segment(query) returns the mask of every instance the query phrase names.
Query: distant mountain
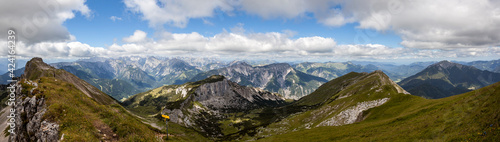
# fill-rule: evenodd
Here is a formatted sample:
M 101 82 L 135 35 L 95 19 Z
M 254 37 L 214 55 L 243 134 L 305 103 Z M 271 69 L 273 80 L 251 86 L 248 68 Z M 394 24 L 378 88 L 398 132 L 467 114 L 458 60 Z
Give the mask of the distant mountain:
M 285 101 L 280 95 L 268 92 L 257 88 L 240 86 L 236 83 L 229 80 L 222 76 L 214 75 L 202 80 L 179 85 L 168 85 L 135 95 L 122 102 L 125 106 L 134 112 L 145 117 L 150 116 L 156 116 L 158 119 L 160 114 L 168 114 L 172 122 L 190 128 L 194 129 L 208 137 L 222 139 L 230 137 L 230 135 L 252 129 L 257 126 L 267 124 L 272 122 L 272 114 L 269 109 L 274 107 L 278 107 L 284 105 Z
M 371 72 L 377 70 L 381 70 L 389 76 L 393 81 L 398 82 L 405 78 L 415 74 L 422 70 L 429 65 L 433 63 L 429 62 L 419 62 L 413 63 L 409 65 L 396 65 L 387 63 L 367 62 L 361 62 L 355 61 L 357 62 L 334 62 L 318 63 L 306 62 L 293 65 L 293 67 L 300 71 L 304 72 L 308 74 L 318 76 L 330 80 L 346 74 L 350 72 Z
M 499 60 L 485 61 L 476 61 L 465 63 L 465 65 L 473 66 L 481 70 L 486 70 L 498 73 L 500 73 L 500 58 Z
M 164 61 L 157 65 L 158 66 L 152 70 L 159 79 L 159 82 L 161 82 L 164 84 L 182 84 L 188 81 L 192 77 L 201 72 L 201 70 L 200 70 L 195 67 L 190 65 L 186 62 L 182 60 L 176 59 L 172 59 Z
M 114 78 L 118 78 L 115 73 L 116 73 L 115 69 L 107 62 L 103 62 L 99 61 L 95 62 L 83 61 L 78 61 L 74 62 L 66 62 L 56 63 L 50 64 L 57 68 L 62 69 L 71 73 L 84 80 L 100 90 L 118 100 L 122 99 L 131 95 L 131 93 L 136 93 L 140 92 L 139 85 L 133 83 L 125 80 L 121 78 L 119 80 Z
M 137 87 L 131 84 L 126 81 L 118 79 L 91 79 L 87 81 L 87 82 L 94 86 L 103 92 L 111 96 L 116 99 L 122 99 L 118 101 L 122 101 L 126 98 L 130 96 L 129 94 L 135 94 L 140 93 L 140 89 L 137 89 Z
M 171 84 L 183 84 L 197 74 L 201 72 L 198 68 L 193 66 L 182 60 L 174 58 L 170 59 L 150 56 L 151 57 L 131 57 L 109 58 L 102 58 L 74 61 L 76 62 L 65 62 L 50 64 L 58 68 L 63 69 L 76 75 L 118 100 L 122 100 L 137 93 L 141 92 L 164 85 Z
M 64 70 L 55 68 L 43 62 L 42 58 L 34 58 L 26 64 L 24 73 L 16 85 L 16 91 L 15 106 L 7 107 L 5 109 L 11 108 L 15 110 L 15 123 L 14 134 L 9 134 L 9 141 L 57 141 L 61 140 L 70 141 L 154 141 L 158 139 L 157 135 L 159 131 L 149 127 L 130 114 L 113 99 L 85 81 L 70 73 Z M 7 121 L 3 121 L 1 126 L 6 126 Z
M 421 71 L 430 65 L 435 63 L 437 62 L 416 62 L 408 65 L 376 65 L 377 67 L 385 72 L 386 72 L 389 77 L 396 82 L 400 82 L 400 81 Z
M 7 81 L 12 79 L 10 75 L 10 72 L 8 72 L 0 76 L 0 84 L 6 84 L 10 83 Z M 24 67 L 19 69 L 14 70 L 14 76 L 16 77 L 20 77 L 24 72 L 25 68 Z
M 421 96 L 427 98 L 433 98 L 433 99 L 446 97 L 463 93 L 483 87 L 499 81 L 500 81 L 500 73 L 492 73 L 494 72 L 480 70 L 474 67 L 455 63 L 447 61 L 442 61 L 432 65 L 420 72 L 403 80 L 399 84 L 409 92 L 414 95 Z
M 203 79 L 213 75 L 222 75 L 226 77 L 230 80 L 237 83 L 242 85 L 255 87 L 264 89 L 271 92 L 275 92 L 283 95 L 287 99 L 298 99 L 302 97 L 307 95 L 312 92 L 323 83 L 328 80 L 322 78 L 307 74 L 297 70 L 293 69 L 289 64 L 283 63 L 279 63 L 262 66 L 252 66 L 244 62 L 231 62 L 229 67 L 213 70 L 207 72 L 201 73 L 193 77 L 190 81 L 195 81 Z
M 305 63 L 300 63 L 292 66 L 296 69 L 303 72 L 330 80 L 331 80 L 344 75 L 351 72 L 371 72 L 377 70 L 378 68 L 370 64 L 369 64 L 365 66 L 354 64 L 351 62 L 345 62 L 343 63 L 337 62 L 317 63 L 307 62 L 303 62 Z
M 228 63 L 219 59 L 215 58 L 199 57 L 200 58 L 192 57 L 176 57 L 172 59 L 175 59 L 182 60 L 186 62 L 190 65 L 195 67 L 200 70 L 205 71 L 207 71 L 224 67 L 226 67 Z

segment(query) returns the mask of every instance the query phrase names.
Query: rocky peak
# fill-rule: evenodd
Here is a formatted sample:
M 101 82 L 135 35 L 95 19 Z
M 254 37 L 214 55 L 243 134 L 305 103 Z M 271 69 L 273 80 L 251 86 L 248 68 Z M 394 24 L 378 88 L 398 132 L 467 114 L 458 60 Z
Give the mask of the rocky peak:
M 441 61 L 430 66 L 437 67 L 447 69 L 451 68 L 452 67 L 462 68 L 465 65 L 463 65 L 456 63 L 451 62 L 447 60 L 442 60 L 444 61 Z
M 55 68 L 43 62 L 42 58 L 36 57 L 34 57 L 34 58 L 27 62 L 25 68 L 24 74 L 20 77 L 32 80 L 38 79 L 38 78 L 46 76 L 55 76 L 54 74 Z
M 240 61 L 236 60 L 234 61 L 230 63 L 229 62 L 229 66 L 247 66 L 251 67 L 252 66 L 247 63 L 243 61 Z
M 292 68 L 289 64 L 285 63 L 276 63 L 268 65 L 265 66 L 265 67 L 270 69 L 272 70 L 274 69 L 278 70 L 283 69 L 287 69 Z
M 395 89 L 396 87 L 397 92 L 400 93 L 409 94 L 409 93 L 396 83 L 389 78 L 384 72 L 380 70 L 377 70 L 369 74 L 374 75 L 378 75 L 376 76 L 380 77 L 380 81 L 382 84 L 383 85 L 392 85 Z
M 226 79 L 224 76 L 214 75 L 200 82 L 204 83 L 198 87 L 195 91 L 196 95 L 197 94 L 194 100 L 199 102 L 205 106 L 215 110 L 227 111 L 238 110 L 247 110 L 260 107 L 267 106 L 276 106 L 284 103 L 284 99 L 279 95 L 251 87 L 240 86 L 236 83 Z

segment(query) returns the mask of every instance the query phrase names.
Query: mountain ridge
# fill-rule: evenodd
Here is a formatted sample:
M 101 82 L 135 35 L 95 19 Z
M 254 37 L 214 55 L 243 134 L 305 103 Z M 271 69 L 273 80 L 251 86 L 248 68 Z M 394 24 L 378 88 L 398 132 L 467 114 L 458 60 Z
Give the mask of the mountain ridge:
M 263 125 L 270 123 L 270 120 L 253 120 L 249 118 L 259 118 L 260 113 L 266 112 L 268 109 L 287 104 L 281 95 L 262 90 L 257 88 L 241 86 L 236 83 L 229 80 L 223 76 L 217 75 L 213 75 L 205 79 L 194 82 L 190 82 L 180 85 L 167 85 L 145 92 L 134 95 L 123 102 L 125 106 L 134 112 L 146 117 L 151 116 L 157 117 L 160 114 L 169 114 L 171 122 L 179 124 L 185 127 L 194 129 L 208 137 L 213 137 L 218 139 L 223 138 L 235 133 L 243 132 L 256 126 Z M 232 125 L 220 125 L 220 123 L 232 123 Z
M 414 95 L 426 97 L 431 98 L 441 98 L 449 96 L 463 93 L 486 86 L 496 82 L 500 81 L 500 74 L 484 70 L 480 70 L 474 67 L 451 62 L 446 60 L 431 65 L 422 71 L 399 82 L 399 86 L 400 85 Z
M 302 116 L 295 116 L 285 119 L 285 121 L 268 126 L 267 129 L 277 128 L 281 128 L 281 133 L 264 133 L 258 136 L 265 136 L 261 139 L 249 138 L 249 140 L 264 141 L 306 141 L 314 138 L 315 141 L 496 141 L 500 140 L 500 112 L 499 107 L 500 95 L 500 81 L 488 86 L 462 94 L 439 99 L 427 99 L 412 95 L 392 95 L 391 99 L 386 102 L 382 105 L 364 111 L 359 115 L 365 120 L 348 125 L 311 127 L 308 129 L 303 129 L 291 127 L 291 129 L 282 129 L 294 124 L 298 121 L 294 118 Z
M 327 81 L 325 79 L 307 74 L 296 70 L 293 67 L 286 63 L 277 63 L 261 66 L 252 66 L 244 62 L 234 62 L 231 66 L 202 73 L 195 76 L 190 81 L 194 81 L 202 79 L 212 75 L 222 75 L 226 77 L 230 80 L 242 85 L 243 85 L 261 88 L 265 90 L 282 94 L 285 98 L 290 99 L 298 99 L 303 96 L 307 95 L 323 83 Z
M 393 98 L 401 96 L 411 96 L 398 85 L 393 82 L 386 74 L 379 70 L 369 73 L 364 72 L 360 73 L 352 72 L 332 80 L 326 83 L 321 86 L 311 94 L 302 98 L 297 101 L 278 109 L 282 114 L 280 120 L 265 127 L 260 127 L 257 129 L 258 133 L 253 137 L 245 137 L 244 140 L 255 140 L 255 137 L 260 138 L 265 138 L 274 135 L 323 127 L 342 126 L 362 122 L 373 114 L 369 110 L 375 108 L 380 107 L 393 100 Z

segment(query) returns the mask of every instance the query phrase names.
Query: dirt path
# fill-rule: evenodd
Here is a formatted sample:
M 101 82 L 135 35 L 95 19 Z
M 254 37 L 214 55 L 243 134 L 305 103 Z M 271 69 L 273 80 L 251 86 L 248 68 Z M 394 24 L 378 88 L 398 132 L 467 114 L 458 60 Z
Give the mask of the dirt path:
M 165 129 L 165 127 L 157 125 L 156 123 L 147 121 L 147 119 L 137 115 L 133 113 L 126 109 L 125 109 L 128 113 L 140 119 L 142 123 L 143 122 L 145 124 L 147 124 L 151 126 L 160 130 Z

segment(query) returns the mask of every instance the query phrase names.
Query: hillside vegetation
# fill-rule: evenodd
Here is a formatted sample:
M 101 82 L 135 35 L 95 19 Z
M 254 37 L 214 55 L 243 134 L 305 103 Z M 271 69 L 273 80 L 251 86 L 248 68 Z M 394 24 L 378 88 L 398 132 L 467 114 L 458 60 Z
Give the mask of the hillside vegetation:
M 483 88 L 463 94 L 445 98 L 432 100 L 410 95 L 392 95 L 390 100 L 386 103 L 378 107 L 372 108 L 363 112 L 365 120 L 354 124 L 338 126 L 324 126 L 307 129 L 300 129 L 296 131 L 285 131 L 280 135 L 275 135 L 259 140 L 262 141 L 500 141 L 500 82 Z M 297 118 L 292 116 L 286 120 L 297 123 L 301 123 L 301 121 L 291 121 Z M 321 112 L 310 112 L 316 114 L 321 114 Z

